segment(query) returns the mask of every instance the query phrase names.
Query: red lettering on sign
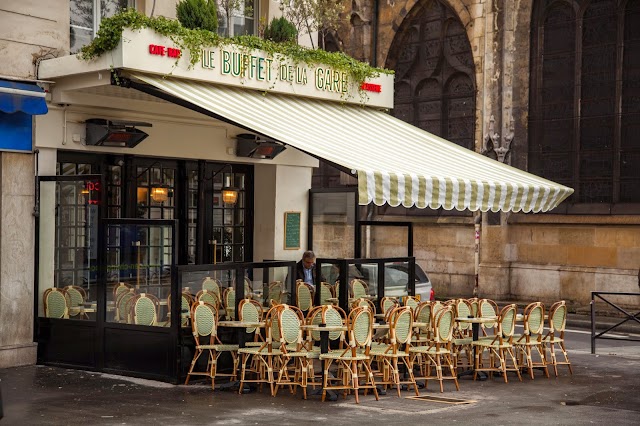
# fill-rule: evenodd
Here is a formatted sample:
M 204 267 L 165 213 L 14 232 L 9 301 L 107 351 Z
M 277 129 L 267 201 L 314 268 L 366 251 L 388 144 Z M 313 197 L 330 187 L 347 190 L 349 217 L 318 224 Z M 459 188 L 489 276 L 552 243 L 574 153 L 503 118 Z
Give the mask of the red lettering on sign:
M 181 56 L 181 52 L 180 49 L 174 48 L 167 48 L 167 56 L 173 58 L 178 58 Z
M 367 83 L 363 82 L 360 87 L 362 90 L 374 92 L 379 93 L 381 92 L 381 85 L 379 84 Z
M 181 57 L 181 50 L 176 48 L 168 48 L 162 45 L 158 45 L 150 44 L 149 47 L 149 54 L 161 56 L 166 56 L 172 58 L 177 58 Z
M 166 52 L 166 48 L 164 46 L 151 44 L 150 46 L 149 44 L 149 53 L 154 55 L 165 56 Z

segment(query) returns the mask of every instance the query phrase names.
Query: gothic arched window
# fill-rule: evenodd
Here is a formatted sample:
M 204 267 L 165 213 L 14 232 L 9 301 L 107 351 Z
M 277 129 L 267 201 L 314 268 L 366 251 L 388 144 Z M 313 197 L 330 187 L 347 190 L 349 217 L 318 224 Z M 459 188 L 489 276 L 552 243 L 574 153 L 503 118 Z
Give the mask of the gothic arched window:
M 391 47 L 387 67 L 395 70 L 395 87 L 393 116 L 469 149 L 474 149 L 475 115 L 475 98 L 476 94 L 474 64 L 469 41 L 465 29 L 454 11 L 439 0 L 418 4 L 405 19 L 398 32 Z
M 640 208 L 629 203 L 640 203 L 640 80 L 640 0 L 538 0 L 534 3 L 531 36 L 531 55 L 529 133 L 529 171 L 574 188 L 576 192 L 565 203 L 567 212 L 584 213 L 622 213 L 639 212 Z

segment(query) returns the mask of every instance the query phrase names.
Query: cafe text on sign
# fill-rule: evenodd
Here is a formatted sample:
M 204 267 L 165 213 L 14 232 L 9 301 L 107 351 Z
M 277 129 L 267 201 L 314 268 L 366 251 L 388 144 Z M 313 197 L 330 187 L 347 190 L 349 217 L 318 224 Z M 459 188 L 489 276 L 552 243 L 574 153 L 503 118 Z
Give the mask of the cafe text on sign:
M 176 48 L 168 48 L 164 46 L 160 45 L 150 44 L 149 47 L 149 53 L 153 55 L 164 56 L 171 58 L 179 58 L 181 55 L 181 50 Z
M 363 82 L 361 85 L 361 89 L 367 91 L 373 92 L 380 93 L 382 88 L 380 84 L 376 84 Z

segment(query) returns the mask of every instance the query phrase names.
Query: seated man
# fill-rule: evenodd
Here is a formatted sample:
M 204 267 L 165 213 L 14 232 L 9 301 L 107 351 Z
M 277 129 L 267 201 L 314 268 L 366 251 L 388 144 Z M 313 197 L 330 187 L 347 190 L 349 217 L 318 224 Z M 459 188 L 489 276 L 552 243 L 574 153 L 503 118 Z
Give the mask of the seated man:
M 315 289 L 315 283 L 318 283 L 325 280 L 322 276 L 318 282 L 318 279 L 315 262 L 316 258 L 315 254 L 311 251 L 305 251 L 300 261 L 296 265 L 295 280 L 301 280 L 310 285 Z

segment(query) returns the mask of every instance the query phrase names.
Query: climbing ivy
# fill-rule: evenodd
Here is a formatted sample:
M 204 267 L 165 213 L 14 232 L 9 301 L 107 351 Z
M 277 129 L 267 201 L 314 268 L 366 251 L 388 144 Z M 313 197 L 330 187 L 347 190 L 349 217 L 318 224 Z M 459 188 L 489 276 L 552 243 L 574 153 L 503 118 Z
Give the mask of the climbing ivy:
M 216 33 L 200 29 L 186 29 L 176 20 L 172 20 L 161 16 L 157 17 L 148 17 L 138 12 L 134 9 L 126 9 L 118 14 L 102 20 L 96 37 L 92 42 L 81 49 L 80 58 L 88 61 L 116 48 L 121 38 L 123 30 L 127 28 L 134 30 L 148 28 L 170 39 L 180 48 L 190 52 L 190 63 L 191 67 L 200 61 L 202 49 L 208 47 L 218 47 L 228 45 L 235 45 L 241 48 L 262 50 L 277 59 L 289 58 L 295 63 L 304 63 L 308 65 L 314 65 L 323 64 L 340 71 L 347 72 L 355 82 L 363 82 L 368 78 L 375 77 L 381 74 L 394 74 L 391 70 L 372 67 L 365 63 L 356 60 L 340 52 L 328 52 L 318 49 L 309 49 L 293 43 L 277 43 L 254 36 L 239 36 L 231 38 L 222 37 Z

